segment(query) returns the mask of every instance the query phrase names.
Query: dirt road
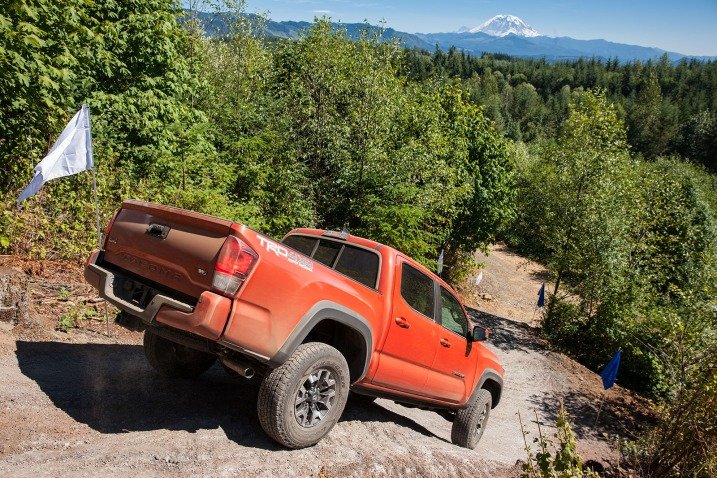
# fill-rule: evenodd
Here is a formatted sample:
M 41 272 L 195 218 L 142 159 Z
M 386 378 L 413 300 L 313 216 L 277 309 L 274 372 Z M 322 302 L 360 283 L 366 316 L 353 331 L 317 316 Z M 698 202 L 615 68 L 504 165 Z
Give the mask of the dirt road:
M 407 408 L 382 399 L 370 404 L 350 402 L 340 422 L 324 440 L 315 447 L 296 451 L 284 450 L 265 436 L 255 415 L 257 384 L 230 377 L 217 365 L 196 381 L 172 380 L 157 375 L 144 360 L 140 334 L 124 333 L 110 339 L 90 330 L 74 329 L 67 333 L 52 331 L 47 322 L 57 315 L 62 303 L 44 304 L 34 307 L 39 318 L 32 326 L 0 333 L 0 476 L 169 476 L 454 476 L 518 476 L 521 470 L 515 461 L 524 459 L 523 438 L 516 413 L 520 410 L 532 438 L 537 431 L 534 412 L 544 427 L 553 422 L 560 398 L 575 421 L 580 449 L 586 457 L 606 462 L 613 458 L 608 439 L 618 432 L 627 433 L 631 424 L 620 417 L 625 405 L 633 404 L 633 397 L 621 390 L 610 393 L 599 428 L 592 427 L 600 389 L 598 376 L 565 357 L 547 350 L 532 328 L 523 323 L 473 311 L 477 320 L 487 322 L 494 332 L 490 345 L 502 359 L 507 373 L 502 403 L 493 411 L 485 435 L 475 451 L 450 445 L 450 423 L 434 413 Z M 35 280 L 35 288 L 46 292 L 52 281 L 40 278 Z

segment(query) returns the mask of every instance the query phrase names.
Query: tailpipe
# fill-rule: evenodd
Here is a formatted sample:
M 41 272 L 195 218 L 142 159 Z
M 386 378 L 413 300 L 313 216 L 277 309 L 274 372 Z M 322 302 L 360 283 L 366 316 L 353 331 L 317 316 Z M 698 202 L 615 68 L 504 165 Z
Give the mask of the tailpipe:
M 250 379 L 255 375 L 255 370 L 248 363 L 241 361 L 230 359 L 226 357 L 222 357 L 221 360 L 222 364 L 227 368 L 235 372 L 245 378 Z

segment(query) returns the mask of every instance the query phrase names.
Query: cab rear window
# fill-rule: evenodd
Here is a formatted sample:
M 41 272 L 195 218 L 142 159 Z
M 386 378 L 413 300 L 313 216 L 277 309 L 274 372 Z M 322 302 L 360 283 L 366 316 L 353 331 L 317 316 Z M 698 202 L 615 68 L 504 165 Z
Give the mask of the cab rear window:
M 318 238 L 312 238 L 304 236 L 292 235 L 294 236 L 288 236 L 282 243 L 301 253 L 310 257 L 318 241 Z
M 362 284 L 376 289 L 380 263 L 379 256 L 375 252 L 348 244 L 341 241 L 335 241 L 329 239 L 295 235 L 286 237 L 282 242 L 289 247 L 313 259 Z

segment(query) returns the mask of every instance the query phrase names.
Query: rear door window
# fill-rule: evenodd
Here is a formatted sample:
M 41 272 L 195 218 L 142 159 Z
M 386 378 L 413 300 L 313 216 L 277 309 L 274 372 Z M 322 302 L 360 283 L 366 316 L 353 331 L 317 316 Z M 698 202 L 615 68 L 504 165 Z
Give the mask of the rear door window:
M 401 295 L 410 306 L 416 311 L 433 320 L 434 314 L 434 284 L 433 280 L 405 262 L 402 266 L 401 279 Z

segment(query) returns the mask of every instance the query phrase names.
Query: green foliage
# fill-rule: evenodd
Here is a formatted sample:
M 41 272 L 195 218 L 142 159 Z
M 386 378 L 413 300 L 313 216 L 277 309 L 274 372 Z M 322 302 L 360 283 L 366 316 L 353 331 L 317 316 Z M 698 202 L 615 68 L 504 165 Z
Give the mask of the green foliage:
M 706 110 L 691 116 L 685 121 L 682 124 L 680 136 L 678 139 L 678 150 L 687 157 L 691 158 L 695 161 L 708 167 L 713 171 L 716 169 L 715 158 L 717 158 L 717 112 Z
M 552 440 L 544 435 L 536 414 L 536 421 L 538 425 L 538 436 L 534 438 L 533 443 L 537 445 L 537 451 L 533 452 L 526 438 L 529 433 L 525 430 L 519 413 L 520 423 L 525 442 L 525 449 L 528 459 L 523 465 L 523 478 L 598 478 L 598 474 L 592 470 L 584 468 L 582 459 L 577 451 L 577 442 L 572 427 L 561 401 L 556 422 L 556 434 L 557 444 Z
M 0 172 L 0 191 L 7 191 L 24 184 L 28 178 L 28 174 L 55 132 L 63 123 L 65 110 L 73 103 L 74 82 L 78 81 L 79 65 L 91 54 L 87 48 L 79 48 L 80 44 L 89 43 L 94 36 L 86 24 L 88 19 L 84 9 L 89 4 L 84 0 L 15 0 L 5 4 L 0 15 Z
M 81 326 L 82 321 L 90 319 L 96 316 L 97 314 L 95 309 L 91 307 L 87 307 L 83 305 L 73 305 L 64 313 L 59 316 L 56 326 L 56 330 L 67 333 L 72 329 Z
M 696 367 L 717 328 L 711 310 L 714 305 L 717 257 L 717 222 L 714 215 L 715 199 L 713 178 L 700 169 L 675 159 L 660 159 L 650 162 L 629 159 L 624 126 L 603 94 L 585 93 L 574 96 L 556 142 L 543 142 L 518 151 L 518 215 L 505 235 L 509 242 L 545 262 L 557 280 L 544 315 L 543 330 L 552 343 L 595 370 L 599 370 L 619 346 L 624 351 L 620 383 L 651 394 L 670 398 L 675 388 L 686 384 L 688 370 Z
M 704 173 L 674 160 L 662 159 L 652 163 L 642 163 L 635 172 L 641 183 L 639 194 L 634 203 L 635 207 L 630 236 L 637 239 L 632 245 L 630 266 L 633 271 L 633 280 L 640 282 L 650 295 L 663 299 L 681 302 L 691 291 L 710 292 L 700 290 L 704 285 L 712 289 L 714 248 L 717 232 L 714 214 L 702 185 Z
M 670 153 L 679 131 L 679 124 L 678 111 L 676 106 L 663 98 L 660 85 L 656 76 L 652 73 L 644 82 L 634 100 L 628 107 L 629 113 L 627 119 L 630 143 L 637 150 L 649 158 L 653 158 Z
M 56 327 L 56 330 L 67 333 L 68 331 L 76 326 L 75 320 L 76 318 L 74 312 L 68 312 L 61 315 L 58 320 Z
M 95 160 L 97 167 L 101 213 L 104 223 L 122 198 L 165 199 L 209 212 L 222 211 L 222 181 L 226 181 L 226 175 L 217 171 L 212 172 L 214 148 L 208 137 L 205 115 L 191 105 L 190 97 L 202 86 L 194 69 L 195 57 L 190 54 L 188 33 L 177 24 L 173 1 L 155 0 L 147 2 L 111 2 L 19 0 L 12 3 L 0 19 L 0 158 L 3 219 L 0 223 L 0 248 L 10 241 L 15 252 L 29 252 L 38 257 L 58 256 L 75 258 L 84 256 L 96 241 L 92 195 L 88 174 L 52 182 L 35 198 L 28 200 L 17 214 L 11 211 L 20 188 L 30 181 L 32 167 L 45 153 L 70 116 L 86 101 L 91 107 Z
M 711 477 L 717 475 L 717 348 L 713 342 L 711 346 L 704 348 L 698 364 L 691 370 L 687 372 L 686 385 L 678 388 L 667 403 L 660 408 L 661 418 L 660 423 L 637 442 L 630 445 L 626 451 L 631 465 L 642 476 L 691 477 Z
M 13 208 L 13 198 L 30 177 L 30 168 L 46 151 L 47 143 L 23 143 L 23 135 L 50 139 L 83 101 L 91 105 L 101 219 L 104 223 L 121 199 L 129 197 L 167 203 L 236 220 L 277 236 L 296 226 L 342 227 L 397 247 L 434 269 L 440 249 L 446 248 L 448 278 L 458 277 L 470 267 L 472 250 L 486 245 L 512 214 L 512 165 L 506 144 L 485 117 L 482 108 L 470 103 L 461 83 L 430 82 L 423 84 L 407 82 L 398 71 L 400 52 L 396 44 L 381 42 L 381 33 L 372 28 L 354 42 L 324 20 L 315 22 L 301 40 L 268 45 L 254 34 L 262 19 L 243 16 L 244 2 L 220 2 L 216 8 L 231 8 L 235 22 L 228 36 L 219 40 L 205 39 L 192 17 L 183 19 L 187 29 L 179 27 L 173 3 L 168 0 L 144 2 L 71 2 L 52 4 L 18 2 L 4 40 L 22 56 L 31 54 L 21 48 L 37 49 L 44 61 L 54 61 L 55 50 L 43 50 L 43 44 L 16 43 L 15 20 L 23 18 L 42 31 L 79 29 L 83 35 L 53 35 L 59 49 L 78 52 L 73 61 L 78 76 L 63 76 L 53 101 L 36 120 L 21 119 L 17 130 L 5 129 L 10 143 L 0 141 L 2 167 L 21 164 L 22 168 L 7 175 L 14 182 L 3 185 L 5 217 Z M 0 246 L 40 257 L 82 257 L 96 241 L 89 174 L 51 182 L 22 209 L 0 223 Z M 7 100 L 37 100 L 36 90 L 11 90 L 24 73 L 12 70 L 5 71 Z M 45 22 L 22 5 L 45 11 L 51 16 L 67 13 L 70 24 Z M 17 153 L 24 161 L 11 160 Z
M 380 42 L 378 34 L 368 32 L 357 41 L 348 41 L 342 31 L 333 31 L 328 21 L 317 21 L 300 41 L 280 43 L 272 50 L 251 34 L 252 25 L 240 17 L 233 35 L 226 42 L 209 42 L 206 46 L 207 70 L 212 83 L 204 106 L 216 127 L 219 153 L 226 163 L 235 165 L 236 179 L 232 194 L 246 205 L 246 216 L 241 218 L 273 234 L 283 234 L 289 227 L 311 225 L 328 228 L 348 227 L 354 234 L 364 235 L 396 247 L 433 267 L 439 251 L 446 244 L 455 251 L 456 268 L 468 258 L 461 252 L 489 242 L 498 226 L 511 215 L 510 162 L 503 142 L 483 116 L 481 109 L 466 102 L 460 85 L 433 83 L 424 85 L 408 84 L 397 75 L 397 46 Z
M 413 49 L 403 52 L 402 68 L 409 78 L 419 80 L 438 77 L 461 77 L 472 100 L 484 106 L 488 115 L 496 124 L 498 129 L 514 140 L 531 141 L 552 138 L 568 114 L 567 108 L 572 92 L 588 89 L 603 89 L 628 127 L 628 137 L 632 151 L 651 159 L 661 155 L 677 154 L 703 164 L 712 170 L 717 170 L 714 118 L 717 113 L 717 61 L 684 60 L 673 65 L 665 55 L 657 61 L 620 63 L 616 60 L 581 59 L 551 62 L 541 59 L 513 58 L 498 54 L 468 55 L 456 50 L 428 52 Z
M 526 160 L 522 165 L 523 171 L 519 180 L 518 211 L 512 239 L 515 244 L 546 261 L 557 276 L 554 294 L 558 293 L 562 280 L 567 279 L 577 288 L 588 307 L 593 307 L 600 294 L 613 286 L 619 273 L 615 266 L 627 252 L 623 232 L 625 215 L 621 213 L 628 202 L 622 178 L 630 165 L 624 129 L 614 108 L 608 104 L 604 94 L 587 92 L 580 95 L 570 106 L 570 111 L 556 143 L 545 143 L 537 149 L 537 158 Z

